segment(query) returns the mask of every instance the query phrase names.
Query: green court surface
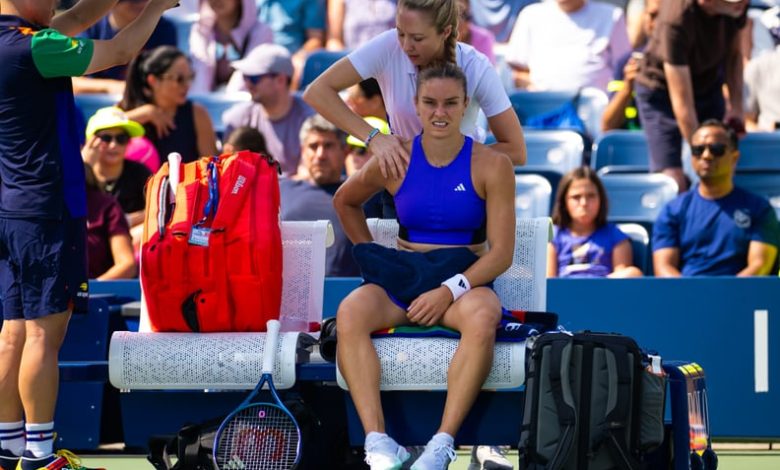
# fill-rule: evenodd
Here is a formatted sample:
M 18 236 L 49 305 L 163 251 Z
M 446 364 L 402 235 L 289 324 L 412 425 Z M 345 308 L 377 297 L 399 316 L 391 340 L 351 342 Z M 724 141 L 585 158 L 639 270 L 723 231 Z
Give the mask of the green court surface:
M 770 451 L 719 451 L 719 470 L 780 470 L 780 451 Z M 138 455 L 129 456 L 115 455 L 102 455 L 100 456 L 86 456 L 82 458 L 82 464 L 88 467 L 101 467 L 107 470 L 144 470 L 153 469 L 152 465 L 147 462 L 144 456 Z M 470 457 L 468 451 L 459 451 L 457 460 L 449 466 L 449 470 L 466 470 L 468 466 Z M 517 452 L 510 452 L 509 459 L 516 465 L 517 461 Z

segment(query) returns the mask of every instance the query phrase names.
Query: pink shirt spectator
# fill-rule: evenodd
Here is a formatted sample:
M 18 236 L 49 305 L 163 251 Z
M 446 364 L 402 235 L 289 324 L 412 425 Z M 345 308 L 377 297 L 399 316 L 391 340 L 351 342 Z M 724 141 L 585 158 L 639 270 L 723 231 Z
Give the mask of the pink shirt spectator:
M 144 165 L 153 173 L 157 171 L 161 165 L 160 157 L 154 145 L 145 137 L 135 137 L 130 139 L 126 151 L 125 158 L 128 160 L 135 161 Z

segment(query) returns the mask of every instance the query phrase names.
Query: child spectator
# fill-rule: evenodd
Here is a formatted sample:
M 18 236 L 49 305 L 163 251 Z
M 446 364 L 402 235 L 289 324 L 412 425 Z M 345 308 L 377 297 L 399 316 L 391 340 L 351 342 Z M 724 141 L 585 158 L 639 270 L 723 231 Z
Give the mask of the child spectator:
M 223 153 L 232 153 L 245 150 L 257 153 L 267 154 L 266 142 L 262 133 L 255 128 L 247 126 L 237 128 L 232 132 L 223 146 Z
M 88 271 L 90 279 L 107 280 L 132 278 L 136 276 L 137 270 L 128 223 L 123 211 L 116 199 L 112 196 L 102 191 L 90 165 L 84 162 L 87 192 L 87 235 Z
M 190 52 L 195 76 L 190 91 L 194 93 L 206 93 L 224 88 L 227 92 L 246 90 L 241 73 L 236 73 L 231 65 L 232 61 L 242 59 L 257 45 L 273 42 L 273 33 L 270 27 L 258 20 L 255 0 L 201 0 L 199 19 L 192 29 L 190 37 Z
M 611 277 L 615 278 L 642 277 L 642 272 L 632 264 L 632 247 L 629 239 L 615 224 L 607 222 L 608 206 L 606 192 L 595 171 L 588 167 L 580 167 L 564 175 L 560 182 L 557 192 L 552 217 L 555 228 L 555 235 L 548 247 L 548 277 Z

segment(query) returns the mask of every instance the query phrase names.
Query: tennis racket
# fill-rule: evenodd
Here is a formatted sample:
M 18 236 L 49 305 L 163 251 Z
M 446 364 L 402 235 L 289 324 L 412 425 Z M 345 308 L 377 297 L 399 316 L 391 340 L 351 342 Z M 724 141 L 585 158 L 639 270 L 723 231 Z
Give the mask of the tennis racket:
M 274 368 L 280 324 L 278 320 L 269 320 L 267 324 L 267 332 L 263 355 L 263 374 L 257 386 L 249 395 L 222 423 L 216 433 L 213 454 L 218 470 L 290 470 L 299 462 L 301 448 L 301 436 L 299 426 L 292 415 L 279 398 L 273 383 L 272 373 Z M 275 403 L 252 403 L 265 384 L 267 384 Z

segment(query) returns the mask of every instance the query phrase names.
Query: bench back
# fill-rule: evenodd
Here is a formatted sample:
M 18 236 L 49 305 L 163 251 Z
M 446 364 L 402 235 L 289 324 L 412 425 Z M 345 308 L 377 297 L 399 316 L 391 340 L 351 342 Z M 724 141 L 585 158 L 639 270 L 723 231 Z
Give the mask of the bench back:
M 494 287 L 504 307 L 511 310 L 546 311 L 546 284 L 547 243 L 552 239 L 552 227 L 550 219 L 546 217 L 516 219 L 516 232 L 513 262 L 509 269 L 495 280 Z M 378 243 L 391 248 L 397 248 L 398 223 L 393 219 L 368 219 L 370 233 Z

